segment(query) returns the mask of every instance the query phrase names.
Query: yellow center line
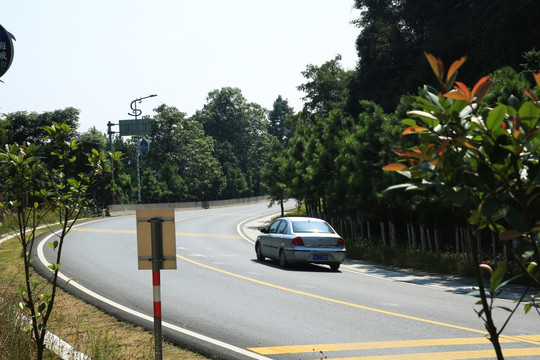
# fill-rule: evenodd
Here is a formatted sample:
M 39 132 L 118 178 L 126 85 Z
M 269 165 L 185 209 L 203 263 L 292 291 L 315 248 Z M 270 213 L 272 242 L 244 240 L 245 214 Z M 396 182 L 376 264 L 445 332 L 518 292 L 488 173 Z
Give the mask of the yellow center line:
M 195 237 L 218 238 L 241 239 L 241 236 L 237 235 L 214 234 L 206 233 L 195 233 L 179 232 L 174 233 L 176 236 Z M 80 228 L 72 228 L 71 231 L 80 232 L 108 233 L 129 234 L 137 234 L 136 230 L 129 230 L 107 229 L 84 228 L 78 227 Z
M 237 235 L 226 235 L 222 234 L 196 233 L 191 233 L 177 232 L 176 234 L 177 236 L 196 237 L 218 238 L 220 238 L 241 239 L 241 236 Z
M 84 232 L 105 233 L 113 233 L 132 234 L 136 234 L 136 230 L 128 230 L 108 229 L 87 228 L 77 227 L 76 229 L 75 227 L 71 229 L 71 231 L 78 232 Z
M 305 353 L 323 351 L 323 352 L 338 351 L 365 350 L 379 349 L 400 348 L 417 347 L 440 346 L 467 345 L 477 345 L 481 344 L 488 345 L 492 343 L 485 337 L 475 337 L 471 338 L 458 338 L 436 339 L 405 340 L 393 341 L 361 342 L 353 343 L 331 344 L 318 344 L 302 345 L 284 346 L 256 347 L 247 349 L 262 355 L 273 355 L 295 353 Z M 520 341 L 516 339 L 509 339 L 505 338 L 500 340 L 501 343 L 515 343 Z
M 472 351 L 439 352 L 408 354 L 401 354 L 377 356 L 348 357 L 346 358 L 334 358 L 334 360 L 431 360 L 435 359 L 440 360 L 492 359 L 496 358 L 495 350 L 474 350 Z M 540 348 L 517 348 L 513 349 L 506 349 L 502 351 L 505 358 L 514 357 L 533 356 L 540 355 Z
M 176 222 L 193 219 L 194 218 L 209 216 L 253 216 L 253 214 L 235 213 L 207 213 L 203 214 L 195 215 L 177 219 L 174 221 Z
M 258 280 L 241 275 L 233 273 L 207 265 L 200 263 L 177 254 L 177 257 L 185 261 L 217 272 L 248 281 L 288 292 L 321 300 L 343 305 L 370 311 L 392 316 L 398 317 L 431 324 L 446 327 L 487 335 L 488 333 L 485 331 L 450 324 L 431 320 L 397 313 L 369 307 L 326 297 L 292 289 L 269 283 Z M 540 342 L 528 340 L 524 338 L 500 335 L 501 342 L 504 339 L 509 339 L 520 342 L 530 343 L 536 345 L 540 345 Z

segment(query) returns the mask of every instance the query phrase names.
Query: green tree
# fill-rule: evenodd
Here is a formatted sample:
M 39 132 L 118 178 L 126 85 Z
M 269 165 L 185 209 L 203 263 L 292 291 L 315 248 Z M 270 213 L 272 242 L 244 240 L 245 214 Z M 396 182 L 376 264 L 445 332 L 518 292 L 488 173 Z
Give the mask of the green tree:
M 481 78 L 471 90 L 463 83 L 457 81 L 453 91 L 448 91 L 453 82 L 453 76 L 464 61 L 459 61 L 451 66 L 446 77 L 448 86 L 441 94 L 431 87 L 425 87 L 422 96 L 418 98 L 418 109 L 409 113 L 410 118 L 402 120 L 407 127 L 402 135 L 418 134 L 420 143 L 416 148 L 399 153 L 404 161 L 387 165 L 385 170 L 398 171 L 410 178 L 410 182 L 397 186 L 413 189 L 437 188 L 461 210 L 469 225 L 472 259 L 475 265 L 480 298 L 478 316 L 482 318 L 499 360 L 504 358 L 498 339 L 510 318 L 526 295 L 525 293 L 514 309 L 496 306 L 493 300 L 504 290 L 504 286 L 513 279 L 503 281 L 508 266 L 503 261 L 494 271 L 488 264 L 482 264 L 477 250 L 476 235 L 485 228 L 494 233 L 505 246 L 523 277 L 533 286 L 540 289 L 540 272 L 537 265 L 540 261 L 540 189 L 538 156 L 540 152 L 540 103 L 535 93 L 529 90 L 524 91 L 533 101 L 513 101 L 516 107 L 499 103 L 494 109 L 484 105 L 483 101 L 493 85 L 488 76 Z M 443 83 L 444 69 L 441 60 L 426 54 L 439 82 Z M 498 307 L 509 312 L 508 319 L 498 329 L 493 318 L 494 309 Z M 484 287 L 481 269 L 487 269 L 490 274 L 490 290 Z M 536 307 L 538 294 L 527 299 L 526 312 Z M 514 248 L 509 240 L 517 240 L 522 246 Z M 534 76 L 540 86 L 540 72 Z
M 493 86 L 492 90 L 486 95 L 485 100 L 486 105 L 494 107 L 499 103 L 510 105 L 509 102 L 521 101 L 525 101 L 528 97 L 524 94 L 523 89 L 529 89 L 531 84 L 526 78 L 525 73 L 519 73 L 510 67 L 503 67 L 503 68 L 496 70 L 491 77 L 491 79 Z
M 21 144 L 25 142 L 30 142 L 40 144 L 47 135 L 44 126 L 50 126 L 55 122 L 59 123 L 64 122 L 74 130 L 71 136 L 75 136 L 78 125 L 79 110 L 72 107 L 67 108 L 50 112 L 45 112 L 41 113 L 21 111 L 5 114 L 6 127 L 8 136 L 7 143 L 17 143 Z
M 93 148 L 101 152 L 107 151 L 108 147 L 107 140 L 104 134 L 100 133 L 94 126 L 87 131 L 81 134 L 76 134 L 75 138 L 78 142 L 78 146 L 76 150 L 76 155 L 77 159 L 74 164 L 73 174 L 86 173 L 88 169 L 87 158 L 84 154 L 90 154 Z M 95 211 L 99 212 L 107 206 L 111 201 L 112 195 L 111 174 L 107 173 L 96 182 L 92 188 L 91 196 L 94 201 Z
M 166 202 L 170 198 L 172 194 L 171 190 L 168 188 L 167 183 L 164 179 L 158 178 L 152 169 L 144 168 L 141 174 L 141 194 L 144 194 L 144 199 L 152 199 L 149 201 L 156 203 L 162 202 Z
M 349 81 L 353 72 L 345 70 L 340 63 L 342 56 L 337 54 L 335 58 L 322 64 L 321 66 L 310 65 L 306 66 L 306 70 L 301 73 L 306 78 L 307 82 L 298 86 L 297 89 L 307 94 L 303 97 L 304 103 L 304 112 L 308 118 L 314 120 L 315 113 L 323 118 L 328 116 L 331 110 L 336 109 L 344 109 L 348 96 Z
M 277 139 L 273 139 L 268 163 L 266 165 L 262 170 L 262 184 L 266 194 L 269 195 L 272 204 L 276 202 L 280 203 L 281 212 L 281 216 L 285 216 L 284 204 L 283 203 L 290 195 L 290 191 L 289 187 L 291 175 L 291 163 L 287 157 L 283 146 Z
M 358 67 L 351 85 L 351 100 L 348 106 L 348 111 L 355 115 L 359 113 L 357 99 L 372 100 L 379 104 L 387 111 L 392 111 L 398 103 L 400 94 L 416 93 L 418 84 L 432 84 L 429 71 L 422 69 L 423 60 L 422 51 L 426 50 L 438 54 L 443 59 L 452 59 L 457 55 L 468 54 L 468 66 L 460 74 L 460 78 L 467 83 L 472 83 L 477 73 L 486 74 L 505 66 L 517 68 L 522 61 L 521 54 L 534 48 L 540 48 L 540 39 L 535 35 L 540 29 L 540 25 L 534 16 L 523 16 L 523 14 L 540 14 L 540 2 L 533 0 L 506 1 L 502 0 L 486 1 L 406 0 L 355 0 L 356 8 L 362 10 L 357 23 L 360 30 L 356 45 L 359 58 Z
M 277 138 L 279 142 L 285 145 L 292 134 L 290 130 L 287 126 L 287 119 L 294 114 L 294 109 L 290 107 L 287 100 L 285 100 L 279 95 L 277 99 L 274 101 L 272 110 L 268 113 L 268 122 L 269 120 L 268 130 L 269 134 Z
M 77 140 L 71 140 L 74 136 L 72 128 L 66 123 L 53 122 L 50 126 L 46 126 L 43 130 L 49 135 L 43 139 L 43 145 L 28 143 L 21 145 L 15 143 L 0 151 L 0 164 L 3 176 L 2 190 L 5 206 L 8 214 L 14 217 L 14 221 L 17 225 L 16 233 L 21 245 L 25 277 L 25 283 L 18 291 L 21 299 L 20 308 L 29 317 L 32 336 L 35 342 L 38 360 L 43 359 L 44 343 L 48 322 L 53 311 L 56 295 L 58 274 L 60 267 L 64 239 L 75 223 L 88 207 L 90 189 L 97 179 L 107 169 L 109 156 L 93 148 L 87 158 L 89 167 L 85 173 L 73 174 L 78 144 Z M 30 269 L 36 237 L 36 229 L 42 221 L 44 214 L 50 212 L 60 214 L 60 229 L 57 233 L 57 239 L 48 243 L 56 254 L 56 260 L 48 266 L 52 273 L 49 288 L 38 288 L 36 283 L 32 281 Z M 42 160 L 51 157 L 58 164 L 54 167 Z
M 110 189 L 112 193 L 111 197 L 112 199 L 113 194 L 116 202 L 122 204 L 135 203 L 138 201 L 136 173 L 136 161 L 135 157 L 136 147 L 130 138 L 128 141 L 123 141 L 121 137 L 118 136 L 112 139 L 113 145 L 113 150 L 116 152 L 121 152 L 124 156 L 119 160 L 114 163 L 114 181 L 112 181 L 112 177 L 111 175 Z
M 387 111 L 391 111 L 398 102 L 400 94 L 412 90 L 409 84 L 409 64 L 421 53 L 415 43 L 416 36 L 405 33 L 409 24 L 405 24 L 401 18 L 402 4 L 406 1 L 376 0 L 355 0 L 356 8 L 361 10 L 361 15 L 356 24 L 361 30 L 356 42 L 359 60 L 357 69 L 350 83 L 350 96 L 346 110 L 355 116 L 361 112 L 361 107 L 357 100 L 361 99 L 370 100 L 379 104 Z M 417 12 L 417 18 L 423 19 L 424 12 Z
M 223 198 L 233 198 L 243 196 L 261 195 L 261 169 L 267 161 L 267 151 L 270 147 L 270 137 L 267 130 L 266 110 L 257 104 L 247 102 L 238 88 L 227 87 L 208 93 L 207 102 L 202 109 L 196 112 L 192 119 L 200 122 L 203 126 L 206 135 L 212 137 L 215 141 L 214 155 L 221 165 L 226 181 L 226 185 L 220 195 Z
M 151 150 L 143 160 L 144 166 L 148 166 L 152 169 L 157 180 L 165 185 L 169 189 L 164 193 L 169 194 L 162 201 L 189 201 L 207 199 L 220 193 L 223 186 L 223 175 L 221 167 L 214 155 L 214 140 L 205 135 L 202 124 L 193 118 L 187 118 L 186 114 L 173 107 L 163 104 L 154 110 L 156 114 L 152 123 L 152 129 L 149 138 L 151 142 Z
M 534 74 L 540 72 L 540 51 L 534 48 L 530 50 L 523 53 L 523 60 L 524 62 L 520 64 L 523 70 L 527 74 L 528 80 L 534 83 Z
M 2 119 L 0 119 L 0 145 L 2 145 L 2 146 L 8 143 L 8 132 L 7 125 L 8 127 L 8 122 Z

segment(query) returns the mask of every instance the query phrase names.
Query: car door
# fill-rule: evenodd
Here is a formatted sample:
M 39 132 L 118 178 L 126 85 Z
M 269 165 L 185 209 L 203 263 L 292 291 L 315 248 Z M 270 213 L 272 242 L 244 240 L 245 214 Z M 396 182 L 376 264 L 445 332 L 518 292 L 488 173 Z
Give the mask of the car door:
M 277 254 L 276 247 L 280 245 L 277 242 L 277 230 L 279 226 L 283 220 L 279 219 L 271 224 L 269 228 L 267 233 L 260 237 L 260 241 L 264 255 L 269 257 L 276 258 Z
M 276 237 L 277 246 L 275 250 L 276 252 L 276 256 L 279 257 L 279 250 L 282 246 L 290 246 L 291 242 L 288 235 L 288 223 L 284 218 L 277 228 Z

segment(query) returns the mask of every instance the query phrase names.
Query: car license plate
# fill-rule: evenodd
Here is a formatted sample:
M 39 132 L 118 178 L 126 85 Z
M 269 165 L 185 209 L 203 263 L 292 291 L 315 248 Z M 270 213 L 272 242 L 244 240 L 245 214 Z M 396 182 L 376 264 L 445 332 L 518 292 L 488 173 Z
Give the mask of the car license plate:
M 313 259 L 316 260 L 322 261 L 330 259 L 328 257 L 328 255 L 319 255 L 315 254 L 317 255 L 313 255 Z

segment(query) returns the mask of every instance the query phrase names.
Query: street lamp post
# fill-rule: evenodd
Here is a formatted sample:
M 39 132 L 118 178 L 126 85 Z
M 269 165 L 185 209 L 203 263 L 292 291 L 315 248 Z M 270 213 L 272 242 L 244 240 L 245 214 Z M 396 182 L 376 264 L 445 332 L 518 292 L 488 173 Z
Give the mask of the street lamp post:
M 140 172 L 140 160 L 139 162 L 140 151 L 139 138 L 137 134 L 136 139 L 137 143 L 136 158 L 137 173 L 138 195 L 138 203 L 142 203 L 141 191 Z M 131 102 L 130 107 L 132 109 L 132 113 L 128 113 L 128 115 L 136 117 L 135 118 L 137 121 L 137 117 L 141 115 L 142 113 L 141 109 L 137 109 L 137 102 L 141 103 L 143 99 L 145 99 L 158 96 L 155 94 L 147 96 L 136 99 Z

